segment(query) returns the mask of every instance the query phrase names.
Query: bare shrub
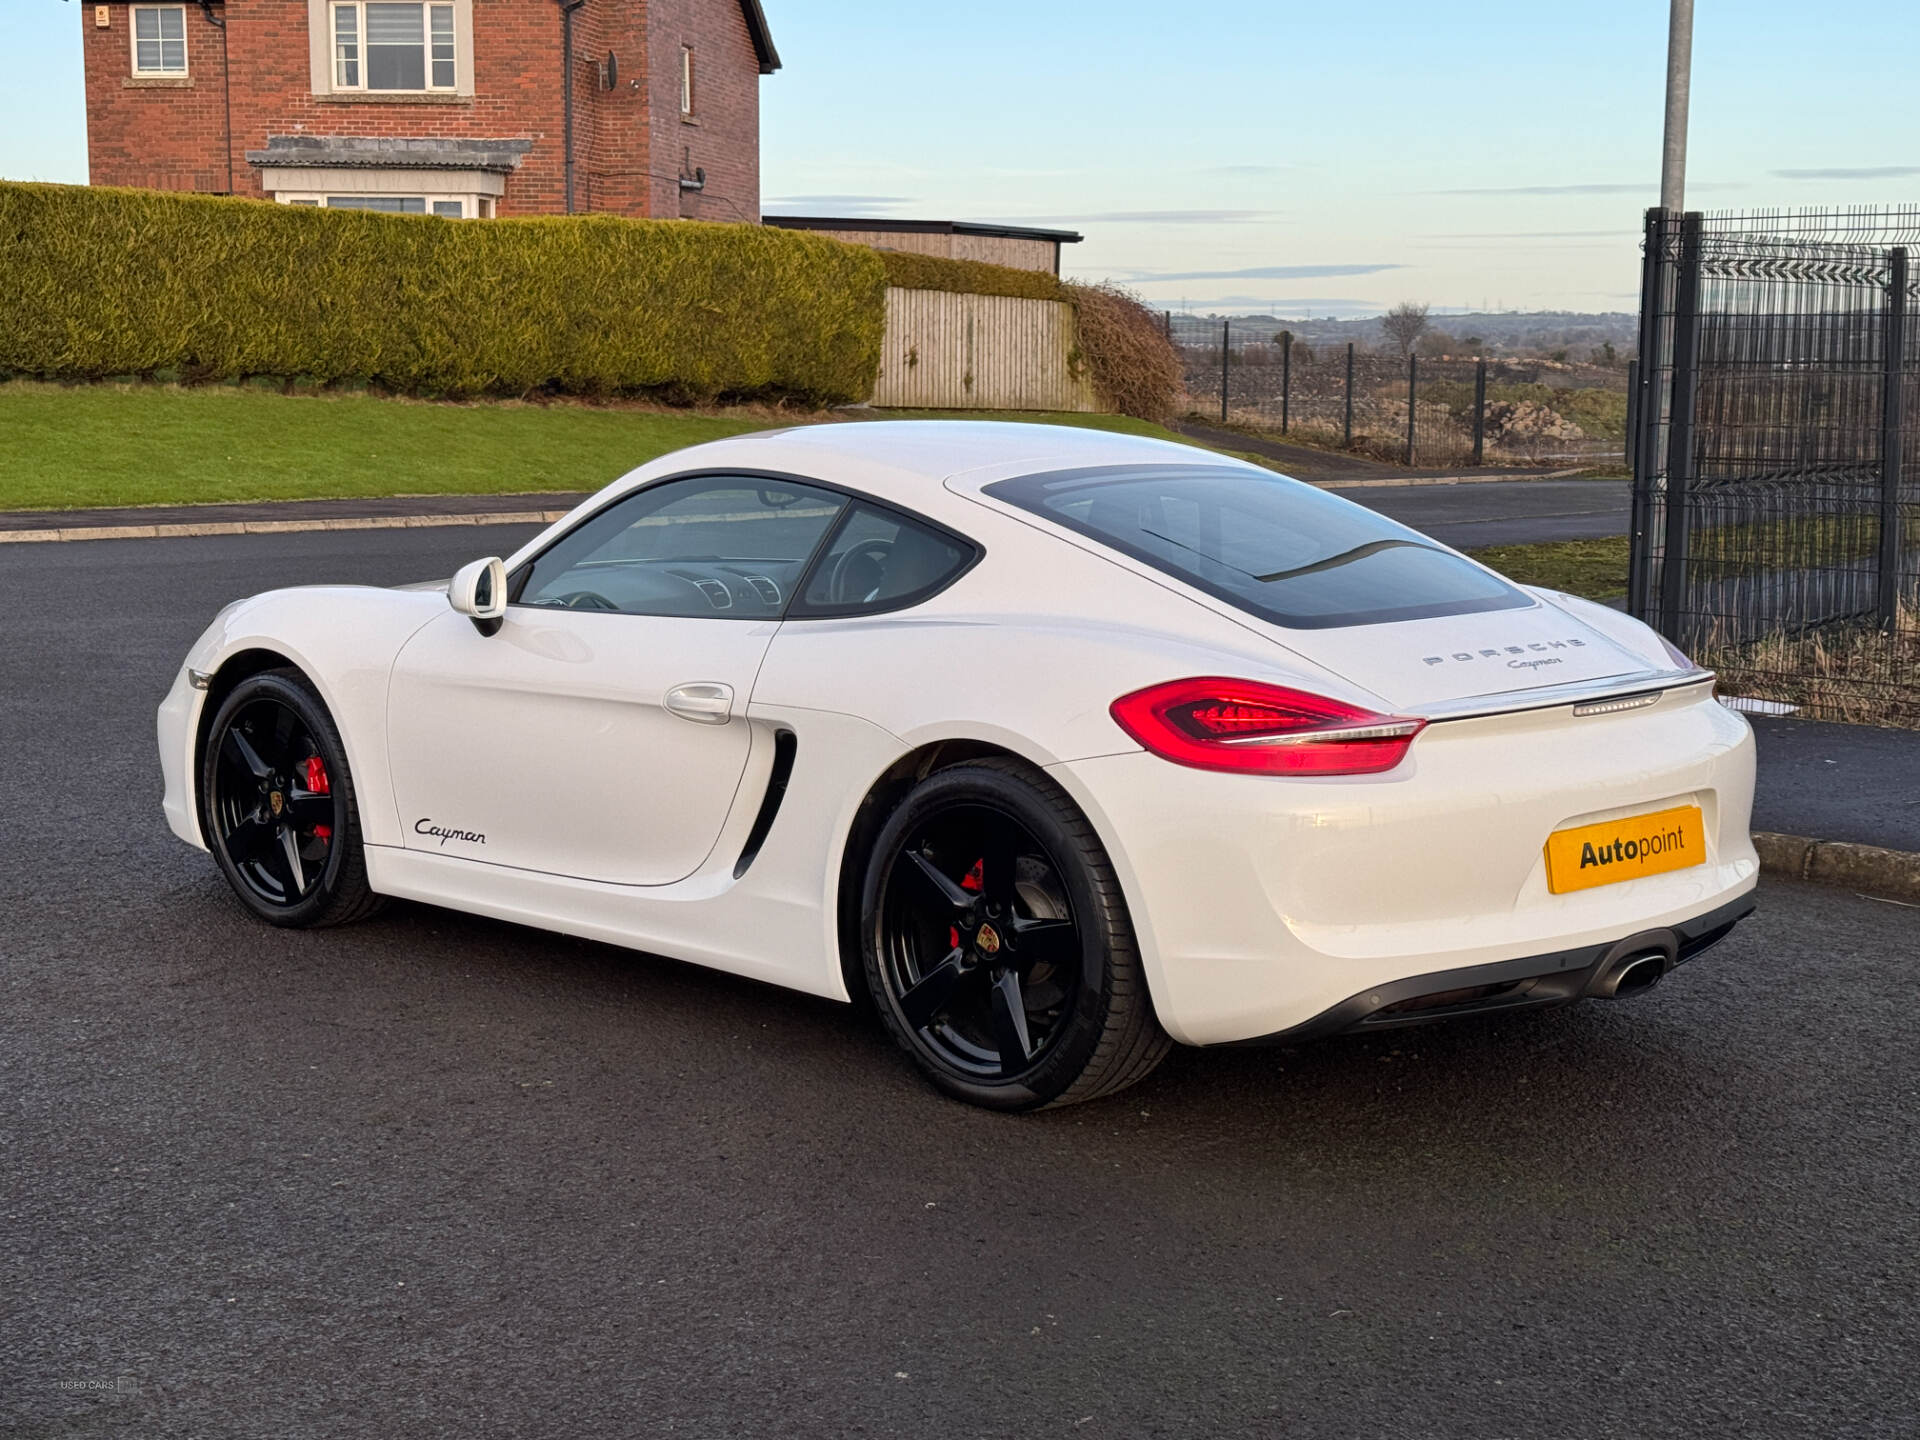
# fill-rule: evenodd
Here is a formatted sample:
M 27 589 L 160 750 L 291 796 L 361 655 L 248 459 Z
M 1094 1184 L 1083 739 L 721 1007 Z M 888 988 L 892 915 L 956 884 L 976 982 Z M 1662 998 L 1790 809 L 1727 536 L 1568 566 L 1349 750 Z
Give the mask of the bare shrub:
M 1065 286 L 1077 310 L 1078 351 L 1103 405 L 1114 412 L 1152 421 L 1163 421 L 1177 412 L 1183 399 L 1182 358 L 1167 338 L 1162 321 L 1128 290 L 1110 281 L 1092 284 L 1074 283 Z

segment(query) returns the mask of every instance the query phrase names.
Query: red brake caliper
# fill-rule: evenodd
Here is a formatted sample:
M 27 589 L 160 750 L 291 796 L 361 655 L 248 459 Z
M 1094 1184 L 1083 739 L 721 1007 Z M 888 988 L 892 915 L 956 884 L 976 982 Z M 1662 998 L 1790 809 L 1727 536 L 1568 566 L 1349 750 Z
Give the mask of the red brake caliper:
M 973 892 L 980 892 L 984 887 L 983 875 L 984 859 L 977 859 L 966 875 L 960 881 L 961 888 Z M 950 926 L 950 948 L 958 948 L 960 944 L 960 936 L 957 926 Z
M 305 782 L 308 792 L 323 795 L 330 794 L 330 782 L 322 758 L 316 754 L 305 761 Z M 331 825 L 316 825 L 313 830 L 315 837 L 324 840 L 330 840 L 332 832 Z

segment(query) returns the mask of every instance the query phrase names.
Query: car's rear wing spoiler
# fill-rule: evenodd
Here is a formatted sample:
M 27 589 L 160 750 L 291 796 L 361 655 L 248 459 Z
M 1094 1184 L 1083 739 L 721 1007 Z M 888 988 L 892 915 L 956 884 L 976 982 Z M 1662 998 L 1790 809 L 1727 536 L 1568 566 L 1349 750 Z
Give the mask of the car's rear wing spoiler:
M 1595 679 L 1474 696 L 1404 707 L 1404 713 L 1438 722 L 1573 705 L 1595 704 L 1645 695 L 1651 697 L 1665 691 L 1713 684 L 1715 672 L 1696 667 L 1685 670 L 1645 671 Z

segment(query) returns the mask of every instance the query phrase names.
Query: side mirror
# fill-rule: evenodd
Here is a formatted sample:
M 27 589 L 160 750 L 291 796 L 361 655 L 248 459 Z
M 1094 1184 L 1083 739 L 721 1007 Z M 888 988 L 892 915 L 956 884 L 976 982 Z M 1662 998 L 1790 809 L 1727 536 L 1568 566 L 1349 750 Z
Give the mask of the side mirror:
M 471 618 L 480 633 L 489 636 L 497 632 L 503 622 L 507 602 L 504 563 L 498 556 L 470 562 L 455 573 L 448 586 L 448 600 L 452 609 Z

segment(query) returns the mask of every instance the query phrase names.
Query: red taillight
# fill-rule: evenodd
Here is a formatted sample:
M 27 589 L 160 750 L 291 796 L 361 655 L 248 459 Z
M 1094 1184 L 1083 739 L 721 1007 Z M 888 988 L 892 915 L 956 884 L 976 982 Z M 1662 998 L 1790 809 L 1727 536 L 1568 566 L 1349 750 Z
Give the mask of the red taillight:
M 1278 775 L 1354 775 L 1384 772 L 1398 764 L 1426 721 L 1418 718 L 1387 716 L 1302 691 L 1249 681 L 1210 677 L 1167 682 L 1121 697 L 1109 709 L 1117 724 L 1151 752 L 1176 763 L 1212 770 Z

